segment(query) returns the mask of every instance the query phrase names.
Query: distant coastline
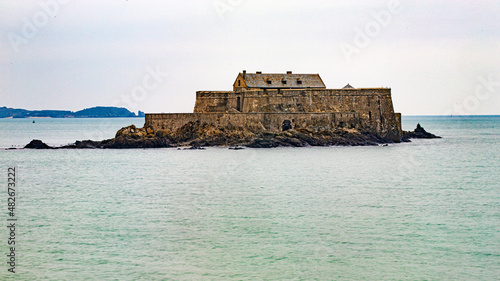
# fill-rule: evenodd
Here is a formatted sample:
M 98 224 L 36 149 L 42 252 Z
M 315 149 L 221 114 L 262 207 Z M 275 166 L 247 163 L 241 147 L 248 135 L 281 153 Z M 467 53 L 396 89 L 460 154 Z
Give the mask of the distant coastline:
M 89 108 L 84 109 L 79 111 L 51 110 L 32 110 L 9 108 L 5 107 L 0 107 L 0 118 L 105 118 L 128 117 L 145 117 L 144 112 L 140 111 L 137 114 L 128 110 L 128 109 L 120 107 L 106 107 L 100 106 Z

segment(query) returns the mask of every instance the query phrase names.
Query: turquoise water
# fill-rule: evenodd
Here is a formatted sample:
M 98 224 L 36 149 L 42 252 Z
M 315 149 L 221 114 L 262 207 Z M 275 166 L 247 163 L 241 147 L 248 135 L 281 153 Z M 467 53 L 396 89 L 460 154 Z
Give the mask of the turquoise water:
M 500 171 L 499 167 L 500 117 L 404 117 L 404 129 L 413 129 L 418 121 L 429 131 L 445 138 L 385 146 L 367 147 L 328 147 L 229 150 L 222 147 L 196 151 L 169 149 L 101 150 L 0 150 L 1 181 L 7 183 L 7 167 L 16 166 L 18 185 L 17 205 L 18 225 L 16 256 L 18 260 L 16 276 L 7 272 L 6 260 L 8 232 L 4 226 L 0 231 L 1 255 L 0 280 L 355 280 L 497 280 L 500 275 Z M 11 126 L 16 120 L 0 120 L 1 147 L 22 146 L 35 137 L 54 144 L 65 144 L 86 135 L 84 130 L 112 137 L 118 128 L 131 124 L 130 120 L 83 119 L 45 120 L 52 129 L 34 137 L 30 127 Z M 1 203 L 6 207 L 7 195 L 2 192 Z M 6 224 L 6 210 L 0 219 Z M 142 125 L 143 119 L 137 118 L 137 125 Z M 70 138 L 63 133 L 71 130 Z
M 23 147 L 33 139 L 39 139 L 50 145 L 58 146 L 73 143 L 77 140 L 100 140 L 113 138 L 118 130 L 123 127 L 133 124 L 139 127 L 143 127 L 144 123 L 144 118 L 33 118 L 28 118 L 10 119 L 0 118 L 0 148 L 19 148 Z

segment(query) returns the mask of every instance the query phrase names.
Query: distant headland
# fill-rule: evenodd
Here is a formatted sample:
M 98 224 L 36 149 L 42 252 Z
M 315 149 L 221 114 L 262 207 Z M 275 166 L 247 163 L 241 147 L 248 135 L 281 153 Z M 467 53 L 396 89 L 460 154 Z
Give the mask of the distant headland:
M 0 118 L 105 118 L 128 117 L 143 117 L 145 116 L 144 112 L 139 111 L 138 114 L 129 111 L 128 109 L 120 107 L 105 107 L 101 106 L 89 108 L 74 112 L 73 111 L 57 110 L 30 110 L 9 108 L 5 107 L 0 107 Z

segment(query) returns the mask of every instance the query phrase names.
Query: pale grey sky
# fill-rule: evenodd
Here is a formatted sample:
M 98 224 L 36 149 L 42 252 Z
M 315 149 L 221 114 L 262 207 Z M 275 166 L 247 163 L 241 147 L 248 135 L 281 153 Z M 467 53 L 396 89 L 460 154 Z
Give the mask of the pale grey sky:
M 238 72 L 242 70 L 272 72 L 319 73 L 328 88 L 340 88 L 349 83 L 356 87 L 391 87 L 395 110 L 407 115 L 476 114 L 500 114 L 500 1 L 403 1 L 233 0 L 153 1 L 142 0 L 80 1 L 55 0 L 25 1 L 0 0 L 0 106 L 33 109 L 60 109 L 77 110 L 94 106 L 123 106 L 133 111 L 158 112 L 192 112 L 196 90 L 230 90 Z

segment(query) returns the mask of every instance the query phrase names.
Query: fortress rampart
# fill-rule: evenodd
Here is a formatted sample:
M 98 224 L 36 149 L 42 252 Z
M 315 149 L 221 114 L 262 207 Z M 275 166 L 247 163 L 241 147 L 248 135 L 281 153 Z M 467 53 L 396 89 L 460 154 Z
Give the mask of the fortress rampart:
M 217 127 L 240 128 L 245 128 L 252 132 L 257 133 L 264 131 L 278 132 L 283 130 L 283 124 L 287 119 L 290 123 L 290 129 L 297 129 L 301 128 L 315 130 L 313 131 L 335 129 L 336 127 L 361 128 L 360 119 L 360 115 L 356 113 L 173 113 L 171 114 L 146 114 L 146 123 L 145 127 L 151 127 L 154 131 L 165 130 L 174 131 L 180 128 L 188 122 L 195 122 L 206 123 Z
M 244 113 L 255 112 L 342 112 L 357 111 L 376 112 L 379 108 L 379 104 L 384 107 L 392 107 L 391 90 L 387 88 L 370 88 L 366 89 L 307 89 L 297 90 L 293 89 L 271 90 L 229 91 L 220 92 L 216 91 L 200 91 L 196 93 L 196 102 L 194 110 L 195 113 L 208 112 L 225 112 L 235 109 L 240 112 Z
M 259 73 L 253 75 L 251 80 L 247 77 L 248 83 L 244 79 L 245 73 L 240 73 L 235 83 L 241 84 L 262 83 L 255 88 L 245 87 L 235 87 L 235 91 L 197 91 L 194 113 L 178 114 L 146 114 L 146 121 L 145 126 L 155 131 L 163 130 L 174 131 L 189 122 L 206 123 L 217 127 L 236 128 L 243 128 L 256 133 L 265 131 L 278 132 L 290 129 L 297 129 L 301 128 L 314 131 L 329 130 L 342 127 L 367 130 L 373 132 L 397 142 L 401 140 L 401 115 L 394 112 L 390 88 L 360 88 L 329 89 L 317 87 L 294 89 L 282 88 L 260 88 L 266 80 L 255 82 L 256 77 L 260 78 Z M 271 74 L 264 74 L 269 84 L 276 83 L 276 77 Z M 294 74 L 292 83 L 308 77 Z M 286 79 L 286 75 L 281 75 L 278 79 Z

